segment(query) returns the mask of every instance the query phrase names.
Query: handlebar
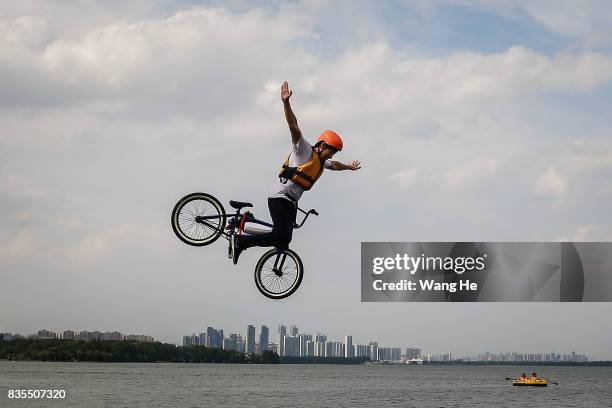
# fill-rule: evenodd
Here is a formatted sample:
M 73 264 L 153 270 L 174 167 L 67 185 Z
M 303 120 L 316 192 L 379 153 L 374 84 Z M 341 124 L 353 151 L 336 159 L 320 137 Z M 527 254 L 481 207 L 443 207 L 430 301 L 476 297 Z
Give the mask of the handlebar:
M 298 207 L 296 208 L 301 212 L 305 214 L 305 216 L 301 222 L 300 224 L 294 223 L 293 227 L 296 229 L 302 227 L 305 222 L 309 216 L 311 214 L 315 214 L 313 215 L 318 216 L 319 214 L 315 209 L 311 209 L 307 212 Z

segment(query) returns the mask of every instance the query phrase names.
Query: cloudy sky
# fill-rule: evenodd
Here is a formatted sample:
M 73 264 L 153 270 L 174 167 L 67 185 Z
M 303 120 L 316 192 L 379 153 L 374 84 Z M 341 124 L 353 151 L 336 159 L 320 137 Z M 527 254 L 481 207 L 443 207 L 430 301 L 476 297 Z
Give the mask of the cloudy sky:
M 466 304 L 360 303 L 360 241 L 612 241 L 612 13 L 606 1 L 509 1 L 277 2 L 99 1 L 44 2 L 26 0 L 0 5 L 0 271 L 0 331 L 30 333 L 40 328 L 106 330 L 149 334 L 161 340 L 178 342 L 183 334 L 201 331 L 207 325 L 245 333 L 247 324 L 296 324 L 302 329 L 339 338 L 350 332 L 357 344 L 373 340 L 389 346 L 419 346 L 426 352 L 444 352 L 451 343 L 456 355 L 488 351 L 565 352 L 573 350 L 612 360 L 611 304 Z M 292 103 L 304 135 L 313 140 L 325 127 L 337 130 L 346 140 L 339 161 L 362 160 L 360 172 L 328 172 L 301 201 L 302 207 L 318 209 L 321 215 L 295 234 L 292 247 L 300 253 L 307 269 L 301 288 L 286 301 L 271 301 L 258 294 L 251 272 L 263 250 L 249 249 L 235 268 L 227 258 L 223 241 L 198 249 L 178 242 L 170 227 L 170 211 L 178 198 L 193 191 L 208 191 L 226 203 L 230 199 L 253 201 L 256 215 L 268 217 L 266 198 L 291 142 L 278 93 L 283 79 L 293 88 Z

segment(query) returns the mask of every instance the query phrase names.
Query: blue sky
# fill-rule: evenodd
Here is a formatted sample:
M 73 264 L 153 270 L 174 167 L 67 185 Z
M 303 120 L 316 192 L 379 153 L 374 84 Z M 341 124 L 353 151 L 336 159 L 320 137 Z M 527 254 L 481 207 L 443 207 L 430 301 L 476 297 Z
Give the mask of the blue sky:
M 493 1 L 488 6 L 467 1 L 450 2 L 396 1 L 379 2 L 355 1 L 338 2 L 312 2 L 320 6 L 302 7 L 305 13 L 322 10 L 312 28 L 317 38 L 306 42 L 306 47 L 318 54 L 330 55 L 365 41 L 387 41 L 397 48 L 414 47 L 428 53 L 446 53 L 456 51 L 501 52 L 514 45 L 523 44 L 548 55 L 566 48 L 574 41 L 572 37 L 552 31 L 517 4 L 499 3 L 498 8 Z M 271 13 L 277 13 L 284 8 L 300 8 L 303 2 L 280 2 L 266 1 L 244 2 L 197 1 L 192 3 L 226 7 L 236 12 L 247 12 L 256 7 Z

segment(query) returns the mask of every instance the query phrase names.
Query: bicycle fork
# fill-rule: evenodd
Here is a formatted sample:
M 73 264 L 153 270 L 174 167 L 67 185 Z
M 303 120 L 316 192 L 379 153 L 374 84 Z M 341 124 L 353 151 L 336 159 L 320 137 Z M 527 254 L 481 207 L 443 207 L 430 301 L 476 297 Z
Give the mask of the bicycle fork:
M 283 275 L 283 271 L 282 271 L 284 263 L 286 259 L 287 255 L 285 252 L 277 254 L 277 255 L 273 269 L 273 272 L 279 277 Z M 279 263 L 279 259 L 280 261 L 280 266 Z

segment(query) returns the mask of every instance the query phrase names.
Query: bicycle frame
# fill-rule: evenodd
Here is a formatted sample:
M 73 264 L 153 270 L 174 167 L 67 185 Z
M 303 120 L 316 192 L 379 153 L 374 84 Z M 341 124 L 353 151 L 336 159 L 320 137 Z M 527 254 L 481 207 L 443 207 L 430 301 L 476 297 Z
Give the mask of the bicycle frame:
M 222 236 L 227 240 L 233 240 L 241 235 L 254 237 L 260 235 L 265 242 L 267 237 L 272 238 L 276 232 L 272 223 L 256 219 L 248 210 L 253 204 L 237 201 L 230 201 L 230 205 L 234 210 L 227 214 L 223 205 L 217 198 L 208 193 L 196 192 L 184 196 L 177 201 L 172 211 L 171 220 L 172 228 L 179 240 L 188 245 L 199 247 L 210 245 Z M 294 293 L 301 284 L 304 273 L 304 266 L 297 252 L 280 245 L 266 251 L 259 259 L 255 267 L 254 276 L 257 289 L 265 296 L 271 299 L 283 299 Z M 292 226 L 287 225 L 286 228 L 301 228 L 311 214 L 318 215 L 317 211 L 313 209 L 306 211 L 297 206 L 297 202 L 292 203 L 296 206 L 290 208 L 294 217 Z M 240 241 L 234 241 L 238 246 L 230 244 L 226 255 L 236 263 L 236 249 L 241 250 Z M 297 216 L 298 209 L 303 216 Z
M 246 213 L 241 213 L 238 208 L 234 214 L 202 216 L 197 216 L 195 220 L 198 223 L 206 224 L 208 227 L 216 229 L 215 225 L 206 221 L 209 220 L 220 219 L 224 218 L 227 222 L 226 231 L 222 231 L 222 235 L 226 240 L 230 239 L 231 235 L 235 234 L 239 227 L 240 220 L 244 215 Z M 298 207 L 296 208 L 305 215 L 300 223 L 294 223 L 293 228 L 298 229 L 302 227 L 308 218 L 310 214 L 319 215 L 317 211 L 313 209 L 306 211 Z M 262 225 L 268 227 L 273 228 L 273 224 L 253 218 L 249 218 L 248 222 Z

